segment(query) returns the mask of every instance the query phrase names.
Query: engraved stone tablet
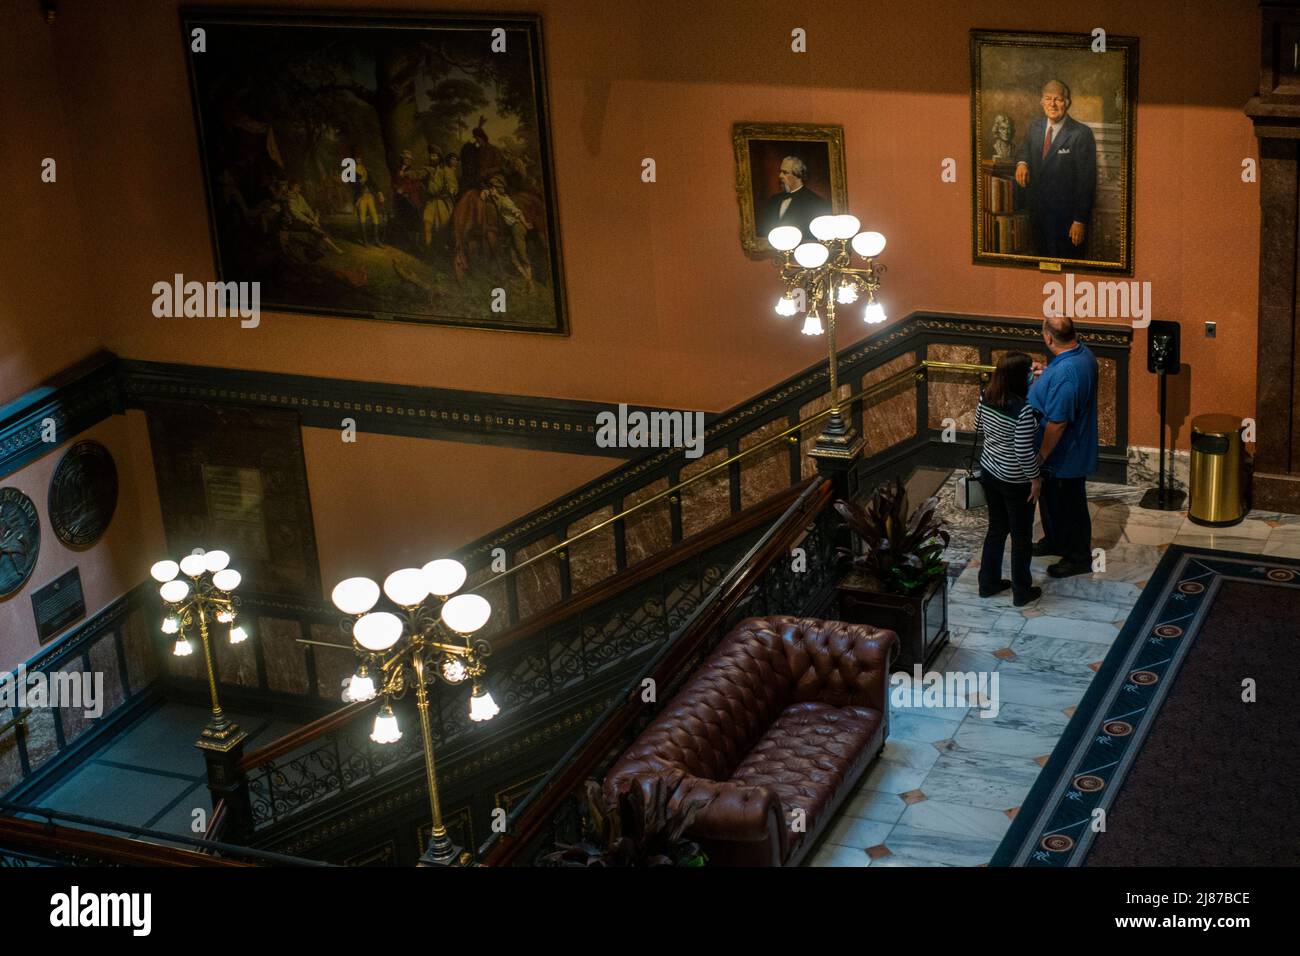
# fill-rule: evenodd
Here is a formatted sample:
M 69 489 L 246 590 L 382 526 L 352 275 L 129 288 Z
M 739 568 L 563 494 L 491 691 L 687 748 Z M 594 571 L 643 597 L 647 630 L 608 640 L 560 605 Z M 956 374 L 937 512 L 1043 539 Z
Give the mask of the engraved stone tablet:
M 76 443 L 66 452 L 54 471 L 49 490 L 49 515 L 51 524 L 58 538 L 70 548 L 83 549 L 95 543 L 108 527 L 116 507 L 118 495 L 118 476 L 112 456 L 104 446 L 95 441 L 85 440 Z
M 39 640 L 43 643 L 73 622 L 85 616 L 85 602 L 78 568 L 74 567 L 50 583 L 34 591 L 31 598 Z

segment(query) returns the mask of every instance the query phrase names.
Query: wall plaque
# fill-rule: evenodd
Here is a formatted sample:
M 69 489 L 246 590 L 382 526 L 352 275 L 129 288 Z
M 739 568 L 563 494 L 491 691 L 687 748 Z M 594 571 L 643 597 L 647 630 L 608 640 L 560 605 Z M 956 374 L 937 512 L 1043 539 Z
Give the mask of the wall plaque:
M 40 524 L 35 506 L 29 497 L 16 488 L 9 487 L 0 489 L 0 598 L 5 598 L 19 590 L 29 577 L 36 563 L 40 545 Z
M 48 510 L 51 525 L 58 538 L 70 548 L 81 549 L 90 547 L 102 536 L 112 519 L 118 499 L 118 475 L 112 456 L 106 447 L 95 441 L 85 440 L 76 443 L 66 452 L 56 467 L 50 483 Z
M 78 568 L 74 567 L 53 581 L 34 591 L 31 597 L 39 641 L 44 643 L 71 623 L 85 616 L 86 611 L 83 591 Z
M 227 550 L 252 590 L 314 599 L 320 597 L 320 579 L 299 420 L 297 414 L 178 405 L 149 408 L 149 429 L 165 532 L 171 554 L 186 554 L 196 547 Z

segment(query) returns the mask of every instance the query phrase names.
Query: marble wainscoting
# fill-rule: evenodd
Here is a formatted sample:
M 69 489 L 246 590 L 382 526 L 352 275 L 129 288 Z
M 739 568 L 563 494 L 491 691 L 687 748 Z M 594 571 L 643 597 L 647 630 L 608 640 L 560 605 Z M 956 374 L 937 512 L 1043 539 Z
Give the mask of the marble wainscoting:
M 906 379 L 872 397 L 864 404 L 863 417 L 864 456 L 870 457 L 917 435 L 917 420 L 920 382 L 913 379 Z M 909 353 L 898 357 L 865 374 L 859 388 L 866 389 L 918 364 L 915 354 Z
M 960 431 L 972 431 L 975 426 L 975 415 L 980 392 L 979 377 L 972 372 L 961 372 L 932 368 L 928 372 L 927 390 L 928 394 L 928 428 L 943 429 L 945 420 L 955 420 Z M 927 346 L 926 360 L 954 363 L 981 364 L 980 347 L 933 343 Z
M 1045 592 L 1039 602 L 1015 609 L 1008 593 L 980 600 L 977 581 L 986 510 L 960 511 L 952 505 L 954 476 L 940 493 L 941 512 L 950 525 L 950 646 L 940 653 L 933 670 L 997 674 L 997 713 L 957 700 L 944 707 L 906 708 L 891 706 L 891 734 L 882 754 L 828 828 L 827 835 L 807 863 L 813 866 L 978 866 L 988 863 L 1163 554 L 1171 543 L 1300 557 L 1300 516 L 1256 511 L 1233 528 L 1213 529 L 1196 526 L 1182 512 L 1148 512 L 1137 506 L 1143 490 L 1124 485 L 1089 484 L 1094 546 L 1106 562 L 1097 572 L 1059 580 L 1048 577 L 1044 568 L 1056 558 L 1034 558 L 1033 575 Z

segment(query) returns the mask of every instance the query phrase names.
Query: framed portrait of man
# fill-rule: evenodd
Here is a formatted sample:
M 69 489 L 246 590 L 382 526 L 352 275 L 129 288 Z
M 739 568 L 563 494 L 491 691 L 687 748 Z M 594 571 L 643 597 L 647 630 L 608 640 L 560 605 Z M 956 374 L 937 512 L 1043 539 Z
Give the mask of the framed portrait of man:
M 568 333 L 557 218 L 541 25 L 538 15 L 362 15 L 348 13 L 184 9 L 180 13 L 211 223 L 217 280 L 259 283 L 262 310 L 554 334 Z
M 793 225 L 808 233 L 808 224 L 819 215 L 847 212 L 847 192 L 845 183 L 843 127 L 835 125 L 786 124 L 737 124 L 733 131 L 742 245 L 747 254 L 757 258 L 774 253 L 765 236 L 778 225 Z
M 1017 33 L 974 30 L 971 34 L 972 106 L 972 232 L 974 261 L 979 264 L 1015 265 L 1056 271 L 1072 269 L 1133 274 L 1134 146 L 1138 67 L 1138 39 L 1096 34 Z

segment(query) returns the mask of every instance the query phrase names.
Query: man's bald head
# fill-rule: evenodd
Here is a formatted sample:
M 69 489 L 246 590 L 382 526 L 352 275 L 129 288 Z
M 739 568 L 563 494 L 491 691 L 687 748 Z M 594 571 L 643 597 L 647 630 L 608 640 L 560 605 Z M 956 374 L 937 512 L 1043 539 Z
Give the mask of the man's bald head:
M 1045 339 L 1049 339 L 1058 346 L 1069 347 L 1075 343 L 1076 335 L 1073 322 L 1068 316 L 1056 315 L 1045 319 L 1043 325 L 1043 331 Z

